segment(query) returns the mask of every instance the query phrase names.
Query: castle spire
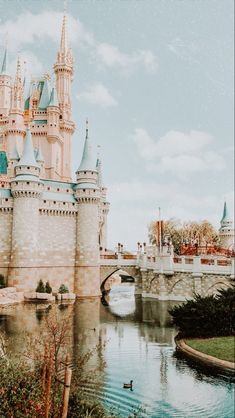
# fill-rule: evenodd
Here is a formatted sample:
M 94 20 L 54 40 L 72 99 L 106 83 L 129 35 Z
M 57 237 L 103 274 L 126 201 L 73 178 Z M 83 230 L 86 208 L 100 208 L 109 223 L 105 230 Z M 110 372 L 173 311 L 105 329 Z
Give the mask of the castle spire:
M 23 152 L 19 162 L 18 162 L 17 166 L 21 166 L 38 167 L 35 157 L 33 145 L 31 132 L 29 128 L 28 127 L 26 131 L 26 135 Z
M 56 88 L 54 87 L 53 86 L 51 93 L 49 105 L 50 106 L 60 107 L 59 106 L 57 94 Z
M 221 222 L 228 220 L 229 216 L 228 213 L 227 204 L 225 200 L 224 204 L 223 213 L 222 217 Z
M 93 157 L 92 148 L 91 142 L 89 138 L 88 125 L 88 118 L 86 121 L 86 135 L 84 145 L 83 153 L 82 158 L 78 171 L 93 171 L 95 170 L 95 166 Z
M 1 73 L 2 74 L 7 74 L 8 68 L 8 52 L 7 45 L 5 48 L 3 60 L 2 64 Z
M 102 187 L 102 166 L 100 154 L 100 145 L 98 145 L 97 155 L 96 168 L 97 172 L 98 170 L 98 186 L 101 187 Z
M 67 16 L 68 15 L 64 14 L 63 19 L 61 35 L 60 48 L 60 52 L 64 54 L 66 53 L 67 49 Z

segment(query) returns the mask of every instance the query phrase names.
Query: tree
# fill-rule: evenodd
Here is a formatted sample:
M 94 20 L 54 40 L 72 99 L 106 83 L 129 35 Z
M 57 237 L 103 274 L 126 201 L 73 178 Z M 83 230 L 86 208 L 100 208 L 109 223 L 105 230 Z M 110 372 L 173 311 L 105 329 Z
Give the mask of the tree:
M 42 280 L 40 278 L 40 282 L 39 280 L 36 290 L 37 293 L 45 293 L 45 286 Z
M 49 281 L 47 281 L 45 287 L 45 292 L 49 294 L 53 293 L 52 292 L 52 289 L 49 283 Z
M 181 242 L 193 243 L 197 242 L 198 244 L 203 246 L 210 244 L 214 245 L 219 244 L 219 234 L 210 222 L 206 220 L 200 221 L 201 222 L 192 221 L 181 223 L 180 219 L 172 218 L 164 222 L 165 226 L 163 240 L 167 237 L 171 240 L 176 254 L 180 254 Z M 151 244 L 156 244 L 156 221 L 152 221 L 149 227 L 149 239 Z
M 59 289 L 58 293 L 62 294 L 67 293 L 69 293 L 68 287 L 64 284 L 61 284 Z

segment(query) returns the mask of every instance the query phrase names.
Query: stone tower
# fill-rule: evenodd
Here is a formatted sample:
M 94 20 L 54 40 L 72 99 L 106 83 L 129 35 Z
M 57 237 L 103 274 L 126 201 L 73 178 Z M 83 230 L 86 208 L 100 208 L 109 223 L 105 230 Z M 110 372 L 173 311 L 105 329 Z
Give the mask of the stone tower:
M 220 222 L 221 226 L 219 230 L 220 242 L 222 247 L 230 250 L 234 249 L 234 232 L 233 221 L 229 215 L 226 202 L 224 202 L 223 216 Z
M 71 157 L 71 137 L 74 131 L 74 124 L 72 121 L 71 92 L 71 87 L 73 75 L 73 61 L 72 50 L 68 47 L 67 34 L 67 18 L 65 14 L 63 19 L 60 46 L 57 56 L 57 60 L 54 66 L 54 71 L 56 79 L 56 87 L 61 114 L 60 127 L 63 139 L 62 149 L 63 147 L 62 156 L 63 154 L 62 165 L 63 181 L 71 181 L 71 169 L 70 165 Z
M 8 55 L 7 46 L 4 53 L 4 54 L 1 71 L 0 76 L 0 116 L 1 114 L 0 123 L 1 126 L 1 117 L 4 125 L 10 109 L 11 99 L 11 77 L 8 72 Z
M 21 157 L 15 168 L 15 176 L 11 181 L 11 193 L 13 197 L 13 214 L 12 237 L 12 246 L 10 263 L 9 268 L 8 285 L 17 287 L 18 291 L 31 290 L 35 290 L 37 282 L 38 252 L 39 210 L 39 200 L 41 193 L 41 182 L 39 178 L 40 169 L 35 159 L 31 133 L 27 128 L 23 152 Z
M 98 173 L 98 185 L 100 189 L 101 193 L 101 196 L 99 208 L 100 216 L 99 215 L 100 220 L 99 233 L 99 245 L 101 250 L 105 250 L 107 247 L 107 218 L 109 211 L 109 207 L 110 205 L 108 201 L 107 203 L 107 188 L 103 185 L 102 170 L 102 165 L 100 155 L 98 155 L 96 165 L 96 169 Z
M 25 129 L 23 113 L 24 108 L 23 85 L 22 77 L 21 72 L 21 65 L 18 57 L 17 62 L 16 73 L 15 80 L 13 84 L 11 98 L 11 105 L 9 113 L 9 119 L 7 131 L 6 130 L 7 136 L 7 149 L 8 155 L 12 155 L 15 145 L 22 153 L 23 145 L 23 139 L 25 135 Z
M 98 186 L 98 175 L 92 153 L 92 148 L 88 133 L 88 122 L 86 128 L 86 135 L 81 163 L 76 173 L 77 179 L 75 187 L 75 196 L 78 203 L 77 222 L 77 228 L 76 235 L 77 237 L 75 263 L 75 279 L 74 283 L 75 293 L 80 296 L 100 296 L 100 279 L 99 256 L 99 216 L 100 194 L 100 189 Z

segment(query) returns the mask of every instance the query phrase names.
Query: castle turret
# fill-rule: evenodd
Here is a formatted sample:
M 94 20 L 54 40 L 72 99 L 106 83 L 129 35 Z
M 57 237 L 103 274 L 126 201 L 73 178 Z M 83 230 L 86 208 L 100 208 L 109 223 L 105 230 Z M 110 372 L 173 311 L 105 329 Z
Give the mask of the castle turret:
M 7 131 L 7 138 L 8 136 L 7 147 L 8 155 L 12 154 L 15 145 L 16 143 L 18 148 L 22 153 L 23 145 L 23 140 L 25 133 L 24 119 L 23 117 L 24 105 L 23 84 L 21 74 L 21 65 L 18 57 L 17 63 L 16 74 L 14 84 L 12 90 L 11 105 L 9 115 L 9 123 Z
M 60 111 L 60 128 L 62 135 L 62 179 L 65 181 L 71 181 L 71 137 L 75 128 L 72 120 L 71 93 L 71 88 L 73 73 L 73 58 L 71 49 L 68 47 L 67 36 L 67 16 L 64 16 L 63 20 L 61 36 L 60 47 L 57 56 L 57 60 L 54 66 L 54 70 L 56 79 L 56 90 L 58 94 L 58 98 Z
M 107 218 L 109 211 L 109 207 L 110 205 L 108 201 L 107 203 L 107 188 L 103 186 L 102 165 L 100 155 L 98 155 L 96 164 L 96 168 L 98 173 L 98 187 L 100 188 L 101 198 L 99 208 L 99 245 L 102 250 L 106 249 L 107 247 Z
M 76 250 L 75 273 L 75 293 L 80 296 L 96 296 L 100 295 L 100 279 L 99 256 L 99 216 L 100 190 L 97 185 L 98 175 L 92 153 L 92 148 L 88 133 L 88 123 L 86 129 L 86 136 L 81 163 L 76 173 L 77 179 L 75 189 L 75 196 L 78 203 L 77 226 L 77 239 Z
M 8 171 L 8 172 L 10 178 L 15 177 L 15 168 L 20 159 L 20 156 L 17 148 L 17 144 L 15 144 L 13 150 L 13 151 L 9 158 Z
M 4 53 L 0 76 L 0 123 L 1 125 L 1 120 L 4 120 L 8 116 L 10 108 L 11 98 L 11 76 L 9 75 L 8 68 L 8 55 L 7 46 Z
M 27 129 L 24 147 L 22 155 L 15 167 L 15 176 L 11 181 L 11 191 L 14 200 L 13 209 L 12 247 L 11 259 L 9 269 L 8 282 L 10 286 L 16 286 L 18 290 L 35 290 L 37 282 L 38 264 L 38 245 L 39 241 L 38 237 L 39 223 L 39 200 L 41 192 L 41 182 L 39 178 L 40 170 L 35 158 L 32 139 L 30 130 Z
M 234 232 L 233 221 L 229 214 L 226 201 L 224 203 L 223 213 L 222 218 L 220 222 L 221 226 L 219 230 L 219 232 L 221 247 L 232 250 L 233 248 L 234 250 Z

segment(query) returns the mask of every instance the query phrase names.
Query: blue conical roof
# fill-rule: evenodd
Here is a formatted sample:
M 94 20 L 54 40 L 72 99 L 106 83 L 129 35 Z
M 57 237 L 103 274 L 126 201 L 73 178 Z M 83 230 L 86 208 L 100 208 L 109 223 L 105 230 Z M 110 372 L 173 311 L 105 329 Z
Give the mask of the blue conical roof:
M 40 144 L 39 143 L 39 147 L 37 151 L 36 157 L 36 161 L 39 162 L 44 162 L 44 158 L 41 150 Z
M 44 110 L 48 107 L 50 100 L 50 90 L 49 83 L 47 79 L 45 79 L 43 83 L 43 86 L 40 100 L 39 105 L 39 109 Z
M 228 208 L 227 210 L 227 204 L 225 200 L 224 204 L 223 213 L 221 221 L 222 222 L 231 220 L 229 218 Z
M 15 160 L 19 161 L 20 158 L 16 143 L 15 144 L 15 145 L 13 149 L 13 151 L 10 157 L 11 160 Z
M 57 92 L 55 88 L 56 87 L 53 87 L 51 93 L 50 99 L 49 106 L 54 106 L 58 107 L 59 105 L 58 101 Z
M 82 158 L 78 171 L 96 171 L 95 162 L 93 157 L 92 146 L 91 142 L 89 138 L 88 131 L 88 121 L 87 123 L 86 132 L 86 136 L 84 146 Z
M 36 161 L 35 156 L 32 139 L 31 132 L 29 128 L 27 128 L 26 133 L 26 138 L 25 140 L 23 152 L 19 162 L 18 162 L 17 166 L 23 166 L 38 167 L 38 165 Z
M 6 47 L 5 50 L 2 64 L 1 73 L 2 74 L 7 74 L 8 57 L 8 52 Z

